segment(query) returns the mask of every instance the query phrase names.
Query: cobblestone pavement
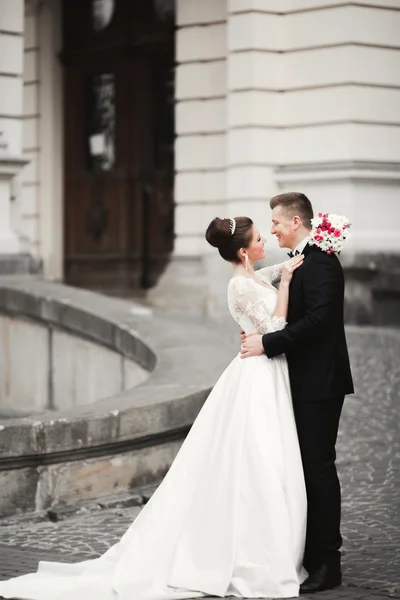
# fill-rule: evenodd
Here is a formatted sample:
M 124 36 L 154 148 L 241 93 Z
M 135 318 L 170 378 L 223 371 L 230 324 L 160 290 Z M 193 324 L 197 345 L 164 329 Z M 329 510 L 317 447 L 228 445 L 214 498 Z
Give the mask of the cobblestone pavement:
M 348 337 L 356 394 L 346 399 L 338 441 L 338 468 L 343 490 L 343 560 L 344 584 L 341 588 L 316 595 L 327 600 L 335 598 L 377 599 L 389 596 L 400 597 L 400 349 L 400 332 L 380 329 L 349 327 Z M 53 522 L 43 516 L 33 518 L 17 517 L 0 520 L 0 578 L 6 578 L 19 573 L 35 570 L 38 559 L 74 561 L 100 555 L 119 538 L 141 510 L 141 506 L 119 506 L 102 501 L 102 505 L 93 505 L 69 514 L 59 514 L 59 521 Z M 140 500 L 133 498 L 133 504 L 140 504 Z M 232 331 L 236 343 L 237 330 Z

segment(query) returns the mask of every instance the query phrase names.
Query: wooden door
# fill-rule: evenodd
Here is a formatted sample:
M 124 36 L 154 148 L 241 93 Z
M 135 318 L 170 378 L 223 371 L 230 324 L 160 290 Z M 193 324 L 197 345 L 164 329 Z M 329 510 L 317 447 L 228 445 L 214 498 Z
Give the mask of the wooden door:
M 65 164 L 65 275 L 67 282 L 75 285 L 108 290 L 148 287 L 154 285 L 165 267 L 173 247 L 173 218 L 174 62 L 174 34 L 172 20 L 159 18 L 150 1 L 114 0 L 64 0 L 64 48 L 62 54 L 64 66 Z

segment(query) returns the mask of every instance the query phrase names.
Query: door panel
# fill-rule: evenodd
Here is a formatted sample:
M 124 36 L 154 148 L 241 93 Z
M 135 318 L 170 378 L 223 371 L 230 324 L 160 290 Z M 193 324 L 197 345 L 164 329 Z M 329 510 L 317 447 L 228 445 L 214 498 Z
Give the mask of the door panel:
M 93 30 L 93 7 L 97 2 L 64 0 L 64 48 L 62 55 L 64 66 L 65 162 L 65 270 L 67 282 L 75 285 L 104 289 L 149 287 L 155 284 L 166 265 L 173 247 L 174 95 L 174 37 L 173 24 L 159 20 L 148 1 L 116 0 L 113 13 L 103 30 Z

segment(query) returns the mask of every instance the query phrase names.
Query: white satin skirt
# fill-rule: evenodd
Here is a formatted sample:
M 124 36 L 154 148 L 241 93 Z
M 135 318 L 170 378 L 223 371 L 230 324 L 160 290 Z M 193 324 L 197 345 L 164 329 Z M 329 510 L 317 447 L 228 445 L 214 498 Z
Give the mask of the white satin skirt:
M 307 577 L 302 565 L 306 526 L 306 493 L 290 393 L 287 365 L 284 357 L 269 359 L 263 355 L 243 360 L 238 355 L 223 373 L 205 403 L 164 480 L 120 541 L 99 558 L 74 564 L 40 562 L 37 572 L 0 583 L 0 597 L 33 600 L 181 600 L 209 595 L 251 598 L 282 598 L 298 596 L 300 583 Z

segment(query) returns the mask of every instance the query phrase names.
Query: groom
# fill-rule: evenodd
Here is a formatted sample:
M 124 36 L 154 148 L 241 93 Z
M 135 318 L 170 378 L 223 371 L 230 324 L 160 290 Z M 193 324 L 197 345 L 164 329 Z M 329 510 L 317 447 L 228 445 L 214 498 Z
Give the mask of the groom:
M 341 411 L 345 395 L 354 392 L 343 323 L 344 277 L 340 262 L 335 254 L 329 255 L 316 246 L 308 244 L 313 210 L 309 200 L 303 193 L 284 193 L 271 198 L 272 220 L 271 234 L 276 235 L 280 247 L 291 249 L 292 253 L 303 253 L 305 258 L 302 266 L 294 272 L 290 290 L 287 325 L 285 329 L 264 335 L 254 334 L 246 336 L 243 332 L 241 354 L 245 358 L 265 353 L 270 359 L 285 352 L 288 363 L 295 416 L 303 464 L 308 500 L 307 530 L 304 565 L 310 575 L 300 588 L 300 593 L 310 593 L 329 589 L 341 584 L 340 551 L 341 544 L 340 523 L 341 508 L 340 487 L 335 465 L 335 447 Z

